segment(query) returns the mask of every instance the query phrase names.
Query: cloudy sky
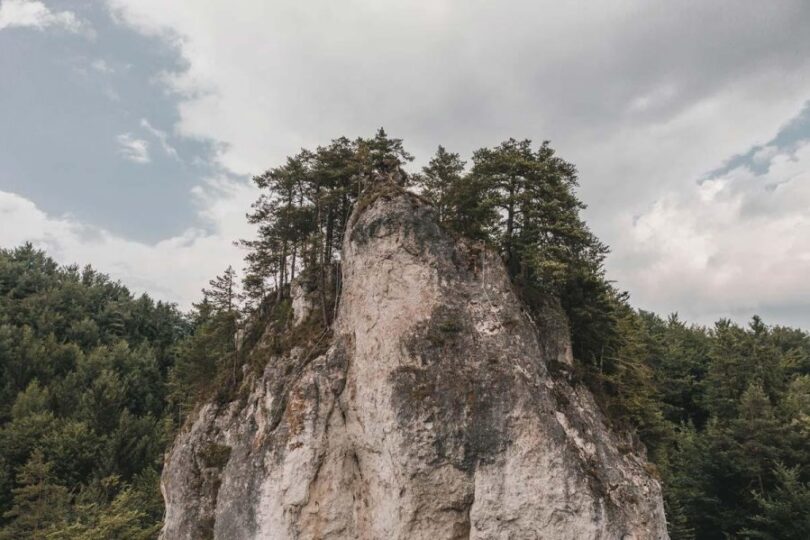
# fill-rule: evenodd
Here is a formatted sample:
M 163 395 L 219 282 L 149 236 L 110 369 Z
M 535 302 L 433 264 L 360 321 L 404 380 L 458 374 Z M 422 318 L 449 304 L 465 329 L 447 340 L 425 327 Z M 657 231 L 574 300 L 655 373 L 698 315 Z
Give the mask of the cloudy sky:
M 757 312 L 770 323 L 810 326 L 810 23 L 810 3 L 803 0 L 764 3 L 751 0 L 670 2 L 645 0 L 548 2 L 527 0 L 326 1 L 74 0 L 44 1 L 0 0 L 0 247 L 32 241 L 63 263 L 90 263 L 133 288 L 187 307 L 208 279 L 243 256 L 231 242 L 252 235 L 243 217 L 255 195 L 248 179 L 301 148 L 315 146 L 340 135 L 370 135 L 379 125 L 404 140 L 420 166 L 440 144 L 463 154 L 510 137 L 550 140 L 564 158 L 577 164 L 590 227 L 612 247 L 608 275 L 630 293 L 634 305 L 706 324 L 722 316 L 744 321 Z

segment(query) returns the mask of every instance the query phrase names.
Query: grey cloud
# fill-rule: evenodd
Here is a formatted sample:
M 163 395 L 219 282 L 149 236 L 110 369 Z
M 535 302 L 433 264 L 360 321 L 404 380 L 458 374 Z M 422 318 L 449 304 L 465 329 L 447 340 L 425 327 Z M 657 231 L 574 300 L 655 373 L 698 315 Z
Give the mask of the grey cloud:
M 764 4 L 755 1 L 679 2 L 628 0 L 617 2 L 564 2 L 457 0 L 372 2 L 367 0 L 298 2 L 280 1 L 207 2 L 150 0 L 107 0 L 118 21 L 180 57 L 143 66 L 116 90 L 132 112 L 112 133 L 128 132 L 153 144 L 151 168 L 163 159 L 164 172 L 193 170 L 174 156 L 183 154 L 189 164 L 206 163 L 204 153 L 187 151 L 188 141 L 204 141 L 226 172 L 242 174 L 256 173 L 303 147 L 321 144 L 338 135 L 368 135 L 381 125 L 404 140 L 421 165 L 440 143 L 466 157 L 477 147 L 496 144 L 508 136 L 549 139 L 562 156 L 579 165 L 582 196 L 589 205 L 587 218 L 597 234 L 613 246 L 608 272 L 644 306 L 687 313 L 694 318 L 785 304 L 792 286 L 799 304 L 810 305 L 794 269 L 803 269 L 801 239 L 810 227 L 796 207 L 806 196 L 786 175 L 803 173 L 788 161 L 792 144 L 801 166 L 809 164 L 800 131 L 782 130 L 810 96 L 810 5 L 801 0 Z M 160 101 L 149 93 L 126 93 L 134 77 L 157 79 L 162 72 L 172 100 Z M 191 187 L 188 181 L 161 200 L 163 214 Z M 777 275 L 781 285 L 751 288 L 769 275 Z M 800 233 L 792 234 L 783 217 L 792 216 Z M 768 264 L 748 264 L 763 252 Z M 156 182 L 163 190 L 173 188 L 170 182 Z M 778 235 L 778 242 L 768 242 L 765 234 Z
M 753 254 L 736 240 L 756 228 L 784 236 L 779 212 L 793 212 L 792 203 L 780 194 L 788 185 L 767 192 L 764 186 L 783 180 L 762 176 L 775 154 L 752 163 L 754 151 L 772 140 L 783 155 L 786 141 L 772 139 L 788 120 L 797 115 L 810 94 L 810 4 L 796 0 L 763 6 L 760 2 L 498 2 L 471 1 L 365 3 L 242 3 L 239 20 L 227 21 L 224 4 L 191 9 L 188 5 L 158 12 L 148 1 L 110 0 L 126 21 L 149 34 L 177 36 L 188 67 L 173 78 L 184 89 L 206 87 L 206 94 L 183 101 L 179 133 L 216 138 L 226 144 L 220 154 L 222 164 L 239 172 L 256 172 L 301 147 L 319 144 L 334 136 L 367 134 L 380 125 L 404 139 L 423 164 L 439 142 L 467 157 L 475 147 L 497 143 L 508 136 L 550 139 L 561 155 L 580 166 L 582 196 L 590 206 L 586 214 L 595 231 L 614 247 L 608 270 L 643 303 L 665 310 L 688 307 L 692 316 L 780 303 L 785 290 L 751 291 L 750 283 L 781 266 L 796 263 L 788 246 L 778 243 L 770 253 L 772 266 L 760 265 L 746 279 L 731 278 Z M 702 199 L 712 184 L 697 185 L 713 173 L 733 174 L 711 200 Z M 662 286 L 662 276 L 679 281 L 679 287 Z M 784 283 L 796 285 L 793 274 L 783 276 Z

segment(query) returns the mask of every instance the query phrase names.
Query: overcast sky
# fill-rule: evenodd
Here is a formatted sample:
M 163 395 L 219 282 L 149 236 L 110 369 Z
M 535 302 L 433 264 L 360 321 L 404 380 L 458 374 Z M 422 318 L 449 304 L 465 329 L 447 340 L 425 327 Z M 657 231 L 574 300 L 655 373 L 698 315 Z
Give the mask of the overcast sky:
M 597 235 L 612 247 L 607 273 L 637 306 L 704 324 L 726 316 L 742 322 L 757 312 L 772 324 L 810 325 L 810 7 L 808 1 L 585 1 L 381 0 L 326 1 L 74 0 L 46 1 L 0 0 L 0 246 L 8 248 L 30 240 L 63 263 L 90 263 L 138 291 L 188 307 L 208 279 L 243 256 L 231 241 L 252 235 L 244 216 L 256 194 L 248 179 L 303 147 L 312 147 L 338 136 L 369 136 L 380 126 L 404 141 L 420 166 L 440 144 L 467 157 L 477 147 L 493 145 L 508 137 L 550 140 L 562 157 L 578 165 L 586 218 Z

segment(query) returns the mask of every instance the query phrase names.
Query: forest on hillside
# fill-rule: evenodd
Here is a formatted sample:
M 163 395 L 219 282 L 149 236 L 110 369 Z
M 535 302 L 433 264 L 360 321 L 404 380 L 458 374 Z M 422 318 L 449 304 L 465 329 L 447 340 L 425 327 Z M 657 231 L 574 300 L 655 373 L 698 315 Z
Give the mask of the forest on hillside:
M 193 409 L 205 401 L 227 402 L 238 394 L 242 380 L 263 361 L 249 351 L 262 330 L 272 327 L 279 351 L 306 337 L 291 329 L 291 283 L 298 283 L 317 299 L 317 307 L 303 326 L 310 337 L 328 333 L 340 295 L 340 245 L 353 211 L 389 191 L 412 189 L 434 204 L 441 225 L 453 233 L 499 251 L 527 311 L 540 311 L 552 297 L 569 319 L 576 368 L 564 375 L 590 388 L 615 428 L 630 431 L 644 444 L 662 485 L 672 539 L 806 538 L 810 523 L 810 335 L 804 330 L 768 325 L 755 315 L 746 326 L 722 319 L 711 327 L 692 326 L 675 315 L 661 316 L 633 308 L 627 294 L 608 279 L 603 264 L 608 251 L 582 220 L 576 167 L 558 156 L 549 144 L 514 139 L 475 151 L 468 162 L 442 146 L 422 170 L 412 173 L 405 166 L 412 158 L 400 141 L 381 130 L 371 138 L 340 138 L 313 150 L 304 150 L 253 179 L 263 193 L 247 215 L 259 234 L 241 242 L 247 256 L 241 277 L 231 268 L 213 279 L 189 314 L 130 290 L 88 267 L 61 266 L 29 244 L 0 252 L 0 538 L 107 539 L 154 538 L 161 525 L 163 505 L 158 485 L 164 451 Z

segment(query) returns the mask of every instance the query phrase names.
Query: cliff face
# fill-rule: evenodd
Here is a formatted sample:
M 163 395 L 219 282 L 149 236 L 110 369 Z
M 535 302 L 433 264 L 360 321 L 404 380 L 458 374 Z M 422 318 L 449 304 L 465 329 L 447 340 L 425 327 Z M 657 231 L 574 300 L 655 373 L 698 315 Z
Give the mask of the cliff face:
M 301 349 L 268 360 L 264 374 L 253 382 L 249 396 L 224 406 L 205 405 L 177 439 L 167 459 L 162 482 L 167 505 L 164 539 L 222 538 L 503 539 L 667 539 L 660 487 L 630 443 L 609 430 L 588 391 L 568 384 L 558 368 L 571 361 L 564 319 L 551 308 L 542 320 L 530 321 L 513 291 L 503 265 L 495 254 L 454 241 L 437 226 L 433 210 L 413 196 L 401 193 L 378 198 L 356 214 L 344 240 L 342 293 L 334 331 L 324 355 Z

